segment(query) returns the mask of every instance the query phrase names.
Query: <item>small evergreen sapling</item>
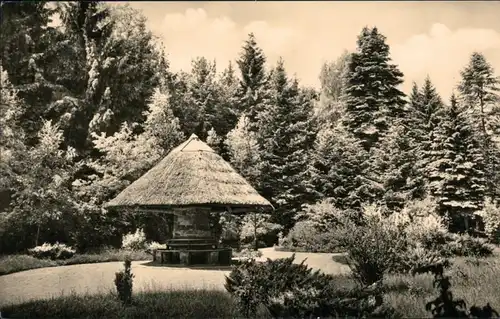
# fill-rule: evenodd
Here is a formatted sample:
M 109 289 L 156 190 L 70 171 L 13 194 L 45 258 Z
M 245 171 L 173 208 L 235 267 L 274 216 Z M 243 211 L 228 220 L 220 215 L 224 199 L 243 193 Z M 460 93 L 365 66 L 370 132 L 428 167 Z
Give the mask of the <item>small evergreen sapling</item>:
M 131 261 L 128 256 L 125 260 L 124 265 L 125 269 L 115 274 L 115 285 L 118 293 L 118 297 L 124 305 L 129 305 L 132 301 L 132 296 L 133 278 L 135 277 L 131 272 Z

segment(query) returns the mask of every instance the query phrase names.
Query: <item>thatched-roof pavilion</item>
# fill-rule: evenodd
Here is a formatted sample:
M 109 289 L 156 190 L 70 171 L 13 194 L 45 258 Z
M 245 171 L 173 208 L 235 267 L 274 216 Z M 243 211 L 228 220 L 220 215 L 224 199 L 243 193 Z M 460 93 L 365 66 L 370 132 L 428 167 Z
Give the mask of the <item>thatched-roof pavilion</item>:
M 120 193 L 117 197 L 110 201 L 104 206 L 117 208 L 124 207 L 137 207 L 155 209 L 163 209 L 172 207 L 205 205 L 215 207 L 230 207 L 234 210 L 245 210 L 257 208 L 272 209 L 270 202 L 263 197 L 217 153 L 193 134 L 189 139 L 174 149 L 154 167 Z
M 209 240 L 212 249 L 215 249 L 209 223 L 209 214 L 213 211 L 228 211 L 234 213 L 243 213 L 258 209 L 263 210 L 272 210 L 273 208 L 269 201 L 264 198 L 215 151 L 193 134 L 189 139 L 174 149 L 154 167 L 120 193 L 117 197 L 105 204 L 105 208 L 124 209 L 134 209 L 145 211 L 169 213 L 174 214 L 173 239 L 168 246 L 174 246 L 183 241 Z

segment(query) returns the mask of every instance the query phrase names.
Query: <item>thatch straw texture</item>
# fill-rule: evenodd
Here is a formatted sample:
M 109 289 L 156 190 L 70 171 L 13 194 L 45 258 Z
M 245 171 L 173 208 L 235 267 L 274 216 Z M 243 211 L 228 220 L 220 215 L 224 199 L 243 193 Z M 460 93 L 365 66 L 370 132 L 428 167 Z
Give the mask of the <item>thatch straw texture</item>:
M 263 208 L 272 209 L 270 202 L 258 194 L 256 190 L 225 161 L 222 157 L 217 154 L 206 144 L 193 134 L 189 139 L 174 149 L 154 167 L 124 190 L 115 198 L 106 204 L 105 207 L 124 208 L 128 207 L 145 208 L 168 208 L 192 206 L 220 206 L 241 209 Z

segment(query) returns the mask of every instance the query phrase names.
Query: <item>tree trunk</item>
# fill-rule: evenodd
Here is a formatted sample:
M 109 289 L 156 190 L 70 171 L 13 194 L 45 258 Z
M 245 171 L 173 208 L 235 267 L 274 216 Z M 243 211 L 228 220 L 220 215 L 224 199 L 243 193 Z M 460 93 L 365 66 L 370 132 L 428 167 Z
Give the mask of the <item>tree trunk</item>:
M 257 231 L 257 213 L 254 212 L 254 216 L 253 214 L 254 220 L 254 250 L 257 251 L 258 249 Z
M 38 246 L 39 237 L 40 233 L 40 223 L 38 223 L 37 226 L 37 231 L 35 241 L 35 247 Z

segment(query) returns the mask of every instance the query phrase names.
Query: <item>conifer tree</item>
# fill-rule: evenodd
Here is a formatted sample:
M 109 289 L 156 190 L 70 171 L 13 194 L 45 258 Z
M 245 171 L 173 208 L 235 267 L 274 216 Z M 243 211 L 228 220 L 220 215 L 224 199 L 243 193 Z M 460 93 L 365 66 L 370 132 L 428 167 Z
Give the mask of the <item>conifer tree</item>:
M 374 149 L 376 170 L 382 172 L 380 178 L 384 186 L 384 202 L 387 208 L 391 211 L 398 210 L 404 207 L 407 202 L 416 199 L 420 199 L 424 197 L 425 193 L 425 181 L 421 173 L 416 165 L 418 159 L 419 149 L 411 135 L 412 126 L 399 125 L 391 128 L 381 143 L 380 148 Z
M 293 216 L 300 210 L 302 205 L 312 201 L 306 196 L 310 194 L 307 175 L 308 152 L 314 140 L 315 130 L 312 120 L 313 108 L 312 101 L 306 98 L 306 92 L 301 91 L 297 80 L 289 79 L 284 67 L 284 61 L 280 59 L 273 73 L 271 84 L 271 97 L 268 102 L 270 106 L 265 112 L 258 133 L 258 137 L 262 150 L 261 156 L 263 165 L 261 178 L 260 189 L 265 197 L 270 199 L 277 207 L 273 220 L 288 229 L 293 225 Z
M 423 177 L 427 180 L 425 173 L 430 161 L 431 147 L 435 137 L 436 131 L 443 115 L 443 104 L 441 98 L 437 92 L 429 77 L 427 76 L 420 91 L 415 83 L 410 98 L 408 117 L 409 134 L 414 144 L 415 152 L 415 159 L 419 159 L 415 163 L 416 167 L 421 173 Z
M 341 123 L 332 128 L 328 127 L 322 128 L 318 133 L 311 152 L 311 158 L 308 167 L 310 180 L 310 184 L 314 186 L 315 201 L 319 201 L 325 198 L 331 198 L 337 207 L 344 210 L 351 209 L 360 209 L 367 197 L 373 199 L 379 195 L 383 186 L 376 183 L 363 177 L 364 166 L 367 162 L 368 157 L 368 152 L 361 148 L 360 141 L 353 137 Z M 377 189 L 380 192 L 370 193 L 369 190 Z
M 364 27 L 358 38 L 357 45 L 357 51 L 351 54 L 345 89 L 346 97 L 346 112 L 343 118 L 343 123 L 355 137 L 363 141 L 364 148 L 368 150 L 375 145 L 393 123 L 395 119 L 401 119 L 404 115 L 404 94 L 396 87 L 403 82 L 403 75 L 396 65 L 390 63 L 389 47 L 386 43 L 386 39 L 375 27 L 371 29 Z
M 399 209 L 403 207 L 407 201 L 424 198 L 426 191 L 426 181 L 425 170 L 429 162 L 429 154 L 434 132 L 439 122 L 439 117 L 442 105 L 441 100 L 428 76 L 420 90 L 415 82 L 413 84 L 409 102 L 406 107 L 406 116 L 395 122 L 381 141 L 380 146 L 373 149 L 374 167 L 373 171 L 380 172 L 385 189 L 384 202 L 390 210 Z
M 500 193 L 498 186 L 500 179 L 500 150 L 497 142 L 500 135 L 500 80 L 495 75 L 492 67 L 481 53 L 475 52 L 471 55 L 468 65 L 462 70 L 461 75 L 462 78 L 458 86 L 461 101 L 466 106 L 472 110 L 472 114 L 475 127 L 481 134 L 481 142 L 486 168 L 488 185 L 487 192 L 489 196 L 498 197 Z
M 230 130 L 234 128 L 241 114 L 238 110 L 238 101 L 237 94 L 239 86 L 239 82 L 236 76 L 233 64 L 230 62 L 224 70 L 218 80 L 219 100 L 216 110 L 217 116 L 214 120 L 214 124 L 213 124 L 221 138 L 225 137 Z
M 436 137 L 433 143 L 431 163 L 428 167 L 428 173 L 432 195 L 436 197 L 440 213 L 449 217 L 451 222 L 450 227 L 451 231 L 465 231 L 470 227 L 473 214 L 481 209 L 483 205 L 485 192 L 485 182 L 484 161 L 478 137 L 466 109 L 457 103 L 455 96 L 453 95 L 450 102 L 450 106 L 446 107 L 442 119 L 436 132 Z
M 206 58 L 202 57 L 192 61 L 192 79 L 190 85 L 191 97 L 196 106 L 196 111 L 198 114 L 198 125 L 193 133 L 197 134 L 201 139 L 205 140 L 207 136 L 208 131 L 213 127 L 217 117 L 216 109 L 219 101 L 218 90 L 216 80 L 216 66 L 215 62 L 209 62 Z
M 477 125 L 484 136 L 495 130 L 498 125 L 495 120 L 497 120 L 496 116 L 499 111 L 500 93 L 500 83 L 499 78 L 495 77 L 494 70 L 490 64 L 481 53 L 475 52 L 471 55 L 469 63 L 461 72 L 461 80 L 458 87 L 462 103 L 473 110 L 475 125 Z
M 2 2 L 0 25 L 1 30 L 0 51 L 0 59 L 4 70 L 9 74 L 10 82 L 16 88 L 19 97 L 24 103 L 20 120 L 20 124 L 25 133 L 26 141 L 33 147 L 37 142 L 37 132 L 43 125 L 42 116 L 44 116 L 52 100 L 52 95 L 56 88 L 53 81 L 47 81 L 47 74 L 50 69 L 51 63 L 50 48 L 54 46 L 57 32 L 54 28 L 48 26 L 53 12 L 45 2 Z
M 254 126 L 258 125 L 258 116 L 262 109 L 263 108 L 262 103 L 266 96 L 266 85 L 268 81 L 268 76 L 265 69 L 266 58 L 261 48 L 258 47 L 254 34 L 250 33 L 247 40 L 246 40 L 239 58 L 237 61 L 240 73 L 240 86 L 238 91 L 239 107 L 239 111 L 243 112 L 249 117 L 249 123 Z M 256 130 L 253 126 L 251 130 Z

